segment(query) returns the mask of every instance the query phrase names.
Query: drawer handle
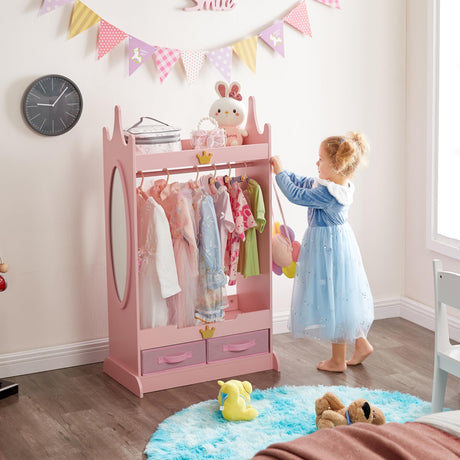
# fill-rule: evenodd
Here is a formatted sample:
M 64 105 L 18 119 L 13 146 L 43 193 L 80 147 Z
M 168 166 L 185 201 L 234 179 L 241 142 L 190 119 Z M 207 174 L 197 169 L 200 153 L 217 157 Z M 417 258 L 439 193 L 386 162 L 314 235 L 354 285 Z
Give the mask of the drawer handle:
M 192 353 L 193 352 L 190 351 L 175 355 L 163 356 L 158 357 L 158 364 L 173 364 L 180 363 L 188 359 L 192 358 Z
M 245 351 L 255 346 L 256 343 L 254 339 L 247 342 L 244 342 L 236 344 L 227 344 L 223 345 L 223 351 L 226 352 L 238 352 Z

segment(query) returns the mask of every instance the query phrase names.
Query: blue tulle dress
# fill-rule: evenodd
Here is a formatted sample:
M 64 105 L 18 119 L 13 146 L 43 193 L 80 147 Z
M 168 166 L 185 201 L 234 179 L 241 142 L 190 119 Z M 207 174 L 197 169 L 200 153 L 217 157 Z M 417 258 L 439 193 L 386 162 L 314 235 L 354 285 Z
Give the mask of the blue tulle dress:
M 361 254 L 353 232 L 347 220 L 349 206 L 353 196 L 353 184 L 343 186 L 323 179 L 303 177 L 287 171 L 282 171 L 276 177 L 277 184 L 287 198 L 293 203 L 308 207 L 308 227 L 303 238 L 295 275 L 291 306 L 290 328 L 294 337 L 310 337 L 335 343 L 350 343 L 361 337 L 366 337 L 374 318 L 374 308 L 372 295 L 362 261 Z

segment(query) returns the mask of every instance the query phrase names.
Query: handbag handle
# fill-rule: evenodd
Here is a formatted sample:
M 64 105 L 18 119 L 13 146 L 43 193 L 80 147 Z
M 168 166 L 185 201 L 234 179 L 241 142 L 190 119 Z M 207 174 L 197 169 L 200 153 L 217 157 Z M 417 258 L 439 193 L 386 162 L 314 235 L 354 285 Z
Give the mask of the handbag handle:
M 198 130 L 202 129 L 201 126 L 202 122 L 208 121 L 212 123 L 214 126 L 214 128 L 218 128 L 218 121 L 211 117 L 204 117 L 198 122 L 197 129 Z
M 280 199 L 278 194 L 277 189 L 274 182 L 273 183 L 273 187 L 278 204 L 280 211 L 284 227 L 285 231 L 286 232 L 282 234 L 285 236 L 286 236 L 290 244 L 291 246 L 292 244 L 292 242 L 289 233 L 290 232 L 286 229 L 289 227 L 287 227 Z

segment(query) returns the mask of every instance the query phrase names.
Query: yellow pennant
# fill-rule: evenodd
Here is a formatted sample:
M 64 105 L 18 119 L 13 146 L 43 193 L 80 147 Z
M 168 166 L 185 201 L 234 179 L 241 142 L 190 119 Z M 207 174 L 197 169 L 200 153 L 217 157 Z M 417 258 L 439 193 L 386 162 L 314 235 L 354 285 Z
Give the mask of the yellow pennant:
M 232 45 L 232 47 L 235 52 L 246 64 L 255 74 L 256 72 L 256 66 L 257 44 L 257 34 L 255 36 Z
M 70 24 L 69 39 L 79 34 L 100 21 L 100 17 L 80 1 L 76 0 L 74 6 L 73 10 Z

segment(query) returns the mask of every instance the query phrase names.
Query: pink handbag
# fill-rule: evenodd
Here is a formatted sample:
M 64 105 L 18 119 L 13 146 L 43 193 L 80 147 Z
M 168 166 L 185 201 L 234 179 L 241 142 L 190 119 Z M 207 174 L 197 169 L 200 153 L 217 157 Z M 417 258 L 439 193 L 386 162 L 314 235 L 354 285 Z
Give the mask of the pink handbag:
M 219 128 L 217 121 L 213 118 L 209 117 L 205 117 L 200 120 L 197 126 L 197 130 L 192 131 L 190 140 L 192 148 L 202 148 L 204 147 L 209 148 L 222 147 L 226 146 L 226 141 L 227 139 L 225 130 L 223 128 Z M 208 120 L 212 125 L 212 129 L 203 129 L 202 124 Z

